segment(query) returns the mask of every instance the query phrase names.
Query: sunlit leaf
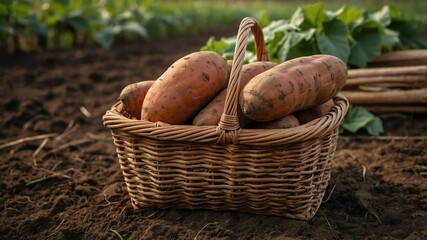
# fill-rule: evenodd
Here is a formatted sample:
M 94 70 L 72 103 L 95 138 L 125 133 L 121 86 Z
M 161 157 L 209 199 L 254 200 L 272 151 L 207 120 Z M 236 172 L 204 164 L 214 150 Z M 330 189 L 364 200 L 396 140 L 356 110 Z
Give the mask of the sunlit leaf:
M 148 34 L 145 28 L 141 26 L 142 25 L 136 22 L 128 22 L 122 26 L 122 31 L 133 33 L 134 33 L 144 38 L 148 38 Z
M 331 15 L 336 16 L 336 18 L 342 21 L 348 26 L 349 30 L 352 29 L 353 29 L 353 25 L 359 20 L 363 18 L 363 14 L 361 9 L 349 7 L 347 6 L 343 6 L 338 10 Z
M 223 54 L 224 50 L 228 48 L 228 44 L 224 41 L 220 40 L 215 40 L 215 37 L 210 37 L 206 45 L 201 48 L 202 51 L 212 51 Z
M 322 23 L 326 20 L 327 16 L 327 15 L 324 9 L 324 4 L 321 2 L 317 2 L 317 3 L 307 6 L 303 8 L 304 16 L 304 20 L 300 25 L 301 29 L 306 29 L 315 28 L 319 30 L 321 30 L 322 27 Z
M 316 34 L 317 46 L 322 54 L 327 54 L 336 56 L 341 59 L 345 63 L 347 63 L 350 53 L 350 49 L 348 40 L 348 36 L 349 32 L 346 26 L 342 20 L 334 19 L 323 23 L 324 32 L 319 33 L 318 31 Z
M 371 18 L 373 19 L 385 27 L 389 25 L 390 24 L 392 20 L 391 19 L 390 9 L 389 6 L 385 6 L 378 11 L 371 14 Z
M 351 34 L 352 36 L 350 55 L 348 63 L 358 67 L 362 68 L 366 67 L 369 62 L 373 59 L 381 54 L 381 36 L 382 26 L 377 23 L 373 21 L 369 20 L 360 25 L 353 30 Z

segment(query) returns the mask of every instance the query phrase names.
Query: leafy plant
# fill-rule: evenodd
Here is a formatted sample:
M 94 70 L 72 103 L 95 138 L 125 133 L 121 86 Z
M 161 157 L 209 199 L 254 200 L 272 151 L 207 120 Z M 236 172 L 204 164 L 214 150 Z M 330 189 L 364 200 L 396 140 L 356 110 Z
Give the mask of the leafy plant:
M 110 48 L 117 39 L 148 39 L 170 36 L 174 34 L 184 33 L 209 27 L 218 26 L 225 23 L 236 22 L 248 14 L 249 10 L 241 10 L 237 7 L 228 5 L 223 2 L 199 1 L 195 2 L 186 0 L 174 1 L 130 0 L 121 1 L 109 0 L 97 1 L 75 0 L 5 0 L 0 2 L 0 52 L 12 53 L 20 51 L 29 52 L 37 50 L 56 48 L 64 48 L 96 43 L 105 48 Z
M 376 11 L 370 12 L 359 8 L 351 7 L 345 5 L 335 11 L 326 10 L 323 3 L 319 2 L 302 8 L 298 8 L 289 19 L 280 19 L 269 22 L 265 18 L 261 18 L 264 36 L 270 60 L 279 63 L 297 57 L 318 54 L 328 54 L 336 56 L 343 60 L 351 68 L 365 68 L 374 58 L 387 51 L 393 51 L 398 49 L 427 48 L 427 43 L 419 37 L 422 22 L 405 16 L 393 5 L 387 5 Z M 363 128 L 371 135 L 378 135 L 383 132 L 382 120 L 362 107 L 351 107 L 340 130 L 355 133 Z M 216 40 L 213 36 L 201 49 L 215 51 L 232 60 L 236 36 Z M 251 62 L 256 60 L 253 38 L 249 38 L 244 62 Z
M 101 17 L 98 22 L 99 28 L 95 33 L 95 41 L 103 47 L 106 48 L 110 48 L 116 38 L 121 37 L 129 39 L 130 38 L 140 38 L 147 39 L 149 34 L 144 26 L 142 25 L 143 17 L 141 13 L 138 9 L 138 5 L 137 2 L 130 3 L 129 1 L 125 1 L 121 2 L 109 0 L 105 2 L 103 6 L 101 6 Z
M 347 131 L 351 133 L 355 133 L 362 129 L 366 130 L 368 134 L 375 136 L 379 135 L 384 131 L 383 126 L 381 119 L 375 116 L 364 108 L 357 106 L 350 106 L 347 114 L 343 122 L 340 126 L 340 133 Z
M 369 12 L 362 9 L 347 6 L 343 6 L 336 11 L 325 10 L 323 3 L 319 2 L 296 10 L 290 19 L 281 19 L 273 21 L 262 27 L 269 55 L 271 61 L 282 62 L 297 57 L 316 54 L 329 54 L 339 57 L 352 68 L 364 68 L 371 61 L 383 52 L 400 49 L 419 48 L 427 48 L 427 43 L 419 36 L 422 22 L 406 17 L 393 5 L 387 5 L 375 12 Z M 236 36 L 216 40 L 212 37 L 202 49 L 216 51 L 228 58 L 232 58 L 233 49 L 230 43 L 235 41 Z M 255 49 L 249 44 L 246 62 L 253 61 Z M 252 38 L 249 43 L 253 42 Z

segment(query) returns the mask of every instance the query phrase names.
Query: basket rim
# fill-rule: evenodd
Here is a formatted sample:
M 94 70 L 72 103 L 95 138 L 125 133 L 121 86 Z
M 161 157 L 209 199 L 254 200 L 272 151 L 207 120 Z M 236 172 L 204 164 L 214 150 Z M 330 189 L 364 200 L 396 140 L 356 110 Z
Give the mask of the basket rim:
M 152 122 L 144 120 L 130 119 L 119 112 L 117 108 L 119 102 L 117 102 L 107 111 L 103 117 L 103 124 L 111 130 L 125 136 L 144 137 L 164 141 L 183 141 L 205 143 L 218 143 L 219 136 L 221 132 L 217 126 L 173 125 L 161 122 Z M 324 116 L 297 127 L 286 129 L 250 129 L 242 128 L 238 129 L 237 139 L 236 144 L 252 145 L 257 146 L 266 146 L 270 145 L 295 143 L 325 136 L 337 128 L 343 121 L 349 107 L 349 103 L 343 94 L 339 93 L 334 98 L 335 106 Z

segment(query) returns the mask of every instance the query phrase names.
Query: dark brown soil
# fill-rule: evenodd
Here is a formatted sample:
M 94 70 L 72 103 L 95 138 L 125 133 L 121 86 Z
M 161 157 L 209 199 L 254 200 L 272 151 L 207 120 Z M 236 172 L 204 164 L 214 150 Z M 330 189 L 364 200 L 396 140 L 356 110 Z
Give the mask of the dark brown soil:
M 323 203 L 314 218 L 308 222 L 272 216 L 266 216 L 243 213 L 200 210 L 149 210 L 133 211 L 126 191 L 109 130 L 102 123 L 102 115 L 115 103 L 121 89 L 127 84 L 146 79 L 155 79 L 173 62 L 184 55 L 198 50 L 211 35 L 220 36 L 235 35 L 238 26 L 233 26 L 186 36 L 149 42 L 119 43 L 110 52 L 95 47 L 11 56 L 0 56 L 0 103 L 0 145 L 27 137 L 53 133 L 58 135 L 47 139 L 33 140 L 0 148 L 0 239 L 119 239 L 119 235 L 125 239 L 364 239 L 427 239 L 427 126 L 426 115 L 404 114 L 391 114 L 381 115 L 385 125 L 385 135 L 379 138 L 369 137 L 364 134 L 340 136 L 331 179 Z

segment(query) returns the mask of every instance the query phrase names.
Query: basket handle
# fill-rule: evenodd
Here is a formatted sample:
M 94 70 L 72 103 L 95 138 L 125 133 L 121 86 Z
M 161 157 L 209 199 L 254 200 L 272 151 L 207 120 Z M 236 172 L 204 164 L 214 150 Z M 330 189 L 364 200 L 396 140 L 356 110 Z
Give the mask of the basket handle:
M 240 85 L 241 71 L 247 46 L 248 35 L 251 30 L 254 36 L 257 61 L 268 61 L 268 52 L 265 46 L 264 36 L 261 28 L 254 18 L 246 17 L 241 22 L 239 26 L 236 42 L 230 77 L 227 89 L 224 110 L 217 128 L 218 138 L 218 143 L 237 143 L 238 139 L 238 135 L 240 128 L 237 115 L 237 111 Z

